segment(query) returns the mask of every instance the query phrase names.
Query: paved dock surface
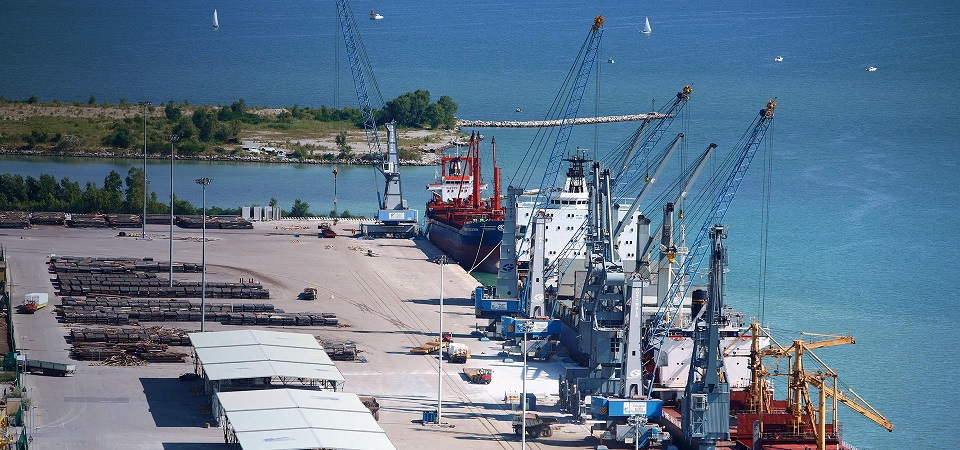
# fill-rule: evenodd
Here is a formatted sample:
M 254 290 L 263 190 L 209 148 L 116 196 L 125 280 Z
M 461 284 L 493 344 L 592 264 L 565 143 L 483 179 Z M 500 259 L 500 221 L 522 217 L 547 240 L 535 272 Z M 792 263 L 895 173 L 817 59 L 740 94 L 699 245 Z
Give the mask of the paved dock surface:
M 207 281 L 256 280 L 270 289 L 270 303 L 288 312 L 336 312 L 343 327 L 248 327 L 312 334 L 323 338 L 355 341 L 367 362 L 336 362 L 346 380 L 343 391 L 376 396 L 381 404 L 379 424 L 398 449 L 447 448 L 488 449 L 520 448 L 520 440 L 512 434 L 510 406 L 503 399 L 521 392 L 521 362 L 504 362 L 499 341 L 482 342 L 471 334 L 477 324 L 470 295 L 477 282 L 457 265 L 444 265 L 444 329 L 471 348 L 472 358 L 464 365 L 443 362 L 443 419 L 449 426 L 421 425 L 422 411 L 436 408 L 438 375 L 437 355 L 411 355 L 408 350 L 436 337 L 439 324 L 440 266 L 431 261 L 441 253 L 426 240 L 363 240 L 345 236 L 329 239 L 318 238 L 317 221 L 258 222 L 253 230 L 207 230 Z M 111 448 L 180 450 L 225 448 L 222 431 L 200 407 L 209 400 L 197 391 L 198 383 L 177 380 L 179 374 L 193 371 L 193 362 L 126 367 L 99 366 L 68 359 L 67 325 L 57 323 L 53 308 L 58 304 L 45 263 L 51 255 L 169 259 L 168 227 L 147 226 L 147 239 L 118 236 L 119 231 L 136 234 L 141 230 L 81 229 L 40 226 L 26 230 L 0 230 L 0 242 L 7 253 L 14 305 L 30 292 L 49 292 L 51 305 L 33 315 L 15 314 L 14 321 L 18 344 L 28 358 L 77 363 L 76 377 L 24 376 L 36 406 L 31 417 L 34 449 Z M 527 390 L 537 394 L 542 413 L 561 419 L 552 437 L 528 441 L 528 448 L 592 448 L 597 444 L 584 425 L 570 423 L 554 406 L 562 362 L 529 364 Z M 200 230 L 188 230 L 174 229 L 173 261 L 201 262 Z M 487 367 L 495 370 L 491 385 L 471 385 L 460 372 L 463 367 Z M 319 289 L 317 301 L 298 300 L 298 294 L 309 285 Z M 207 321 L 207 331 L 241 328 Z M 199 274 L 174 273 L 174 279 L 199 281 Z M 343 221 L 334 228 L 346 234 L 357 224 Z M 200 323 L 165 323 L 195 331 Z M 231 300 L 208 299 L 217 303 Z

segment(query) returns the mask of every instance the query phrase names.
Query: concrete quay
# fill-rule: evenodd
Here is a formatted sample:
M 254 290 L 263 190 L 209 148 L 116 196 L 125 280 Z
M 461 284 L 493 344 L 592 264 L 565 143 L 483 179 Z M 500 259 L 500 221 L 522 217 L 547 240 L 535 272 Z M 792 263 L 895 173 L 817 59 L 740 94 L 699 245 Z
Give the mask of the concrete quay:
M 254 230 L 207 230 L 207 281 L 256 280 L 271 290 L 268 302 L 288 312 L 334 312 L 344 327 L 248 327 L 311 334 L 327 339 L 353 340 L 367 362 L 336 362 L 346 380 L 343 391 L 376 396 L 381 404 L 379 424 L 398 449 L 443 448 L 520 449 L 520 440 L 511 431 L 512 413 L 503 398 L 521 391 L 521 362 L 503 362 L 499 342 L 483 342 L 471 335 L 477 324 L 470 295 L 477 282 L 455 263 L 443 266 L 444 330 L 454 332 L 455 340 L 468 345 L 473 356 L 464 366 L 443 361 L 442 418 L 449 426 L 421 425 L 422 411 L 435 409 L 438 391 L 437 355 L 413 355 L 408 350 L 436 337 L 439 324 L 440 266 L 431 261 L 441 253 L 426 240 L 363 240 L 342 235 L 332 239 L 318 238 L 317 221 L 256 222 Z M 30 418 L 33 449 L 113 448 L 182 450 L 226 448 L 222 431 L 200 407 L 209 401 L 195 390 L 197 383 L 177 380 L 180 374 L 193 371 L 193 362 L 124 367 L 99 366 L 69 359 L 68 326 L 57 322 L 53 309 L 57 303 L 46 264 L 49 255 L 150 258 L 163 262 L 169 259 L 168 227 L 148 224 L 146 240 L 136 237 L 140 230 L 127 230 L 124 238 L 114 229 L 73 229 L 49 226 L 0 230 L 0 241 L 6 253 L 12 298 L 15 305 L 29 292 L 49 292 L 51 305 L 33 315 L 14 315 L 15 335 L 19 348 L 30 358 L 78 364 L 76 376 L 67 378 L 25 375 L 25 383 L 36 406 Z M 537 394 L 541 413 L 561 419 L 552 437 L 527 441 L 528 449 L 593 448 L 597 443 L 584 425 L 574 424 L 554 406 L 562 362 L 529 364 L 527 390 Z M 173 261 L 199 263 L 201 259 L 201 230 L 174 229 Z M 495 371 L 491 385 L 471 385 L 460 372 L 463 367 L 489 367 Z M 298 300 L 298 294 L 309 286 L 318 288 L 317 301 Z M 199 322 L 179 323 L 142 323 L 199 330 Z M 356 222 L 342 222 L 334 227 L 338 233 L 349 234 Z M 239 329 L 207 320 L 206 330 Z M 174 273 L 174 278 L 199 281 L 200 274 Z M 229 302 L 225 299 L 207 299 L 213 302 Z

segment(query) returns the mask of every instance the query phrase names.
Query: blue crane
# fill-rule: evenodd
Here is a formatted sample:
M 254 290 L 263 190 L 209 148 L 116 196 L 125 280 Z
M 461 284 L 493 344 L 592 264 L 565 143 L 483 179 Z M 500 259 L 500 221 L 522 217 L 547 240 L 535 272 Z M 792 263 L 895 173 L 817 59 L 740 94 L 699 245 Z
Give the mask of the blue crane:
M 697 235 L 690 246 L 690 251 L 678 269 L 681 276 L 676 277 L 670 287 L 665 300 L 661 303 L 643 339 L 643 355 L 652 356 L 656 349 L 662 347 L 674 320 L 678 317 L 682 302 L 690 285 L 686 280 L 690 280 L 699 270 L 710 244 L 707 238 L 714 225 L 722 223 L 725 215 L 772 121 L 776 105 L 775 100 L 767 101 L 766 107 L 759 112 L 745 137 L 734 150 L 730 171 L 724 182 L 720 187 Z M 647 379 L 647 395 L 651 395 L 655 378 L 650 374 Z
M 571 132 L 581 104 L 585 89 L 595 63 L 601 40 L 604 22 L 603 16 L 596 16 L 585 44 L 585 51 L 581 60 L 578 72 L 568 99 L 556 140 L 548 161 L 545 170 L 533 208 L 534 212 L 544 208 L 549 198 L 550 192 L 555 186 L 566 151 Z M 531 214 L 531 220 L 535 214 Z
M 374 224 L 362 224 L 361 228 L 364 235 L 371 237 L 412 237 L 418 234 L 418 211 L 410 209 L 402 195 L 399 161 L 394 123 L 386 124 L 388 140 L 388 154 L 385 160 L 377 130 L 374 107 L 367 89 L 367 76 L 372 83 L 378 104 L 382 104 L 382 99 L 360 36 L 356 29 L 357 24 L 347 0 L 337 0 L 336 5 L 340 26 L 351 68 L 352 75 L 363 120 L 367 143 L 373 166 L 384 178 L 385 182 L 383 197 L 377 190 L 379 208 L 377 219 L 382 223 Z

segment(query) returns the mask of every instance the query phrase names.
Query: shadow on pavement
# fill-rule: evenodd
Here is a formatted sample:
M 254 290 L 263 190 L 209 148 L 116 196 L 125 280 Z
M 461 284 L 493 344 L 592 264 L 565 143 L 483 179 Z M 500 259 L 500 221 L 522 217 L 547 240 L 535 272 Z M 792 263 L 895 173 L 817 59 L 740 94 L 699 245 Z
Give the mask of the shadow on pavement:
M 203 416 L 200 411 L 200 404 L 209 407 L 209 398 L 191 390 L 194 386 L 201 387 L 197 382 L 187 382 L 174 378 L 139 378 L 148 403 L 150 412 L 157 427 L 204 427 L 207 422 L 213 424 L 213 418 L 208 414 Z M 181 448 L 179 447 L 168 447 L 165 443 L 165 448 Z

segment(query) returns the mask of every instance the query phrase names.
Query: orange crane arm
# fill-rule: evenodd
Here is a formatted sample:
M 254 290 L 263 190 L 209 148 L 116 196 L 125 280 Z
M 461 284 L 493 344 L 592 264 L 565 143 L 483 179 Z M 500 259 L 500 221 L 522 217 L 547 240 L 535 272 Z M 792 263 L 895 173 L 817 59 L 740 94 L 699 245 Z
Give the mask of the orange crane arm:
M 863 415 L 889 431 L 893 431 L 893 424 L 888 421 L 881 413 L 871 406 L 854 392 L 850 389 L 850 393 L 856 398 L 847 397 L 843 392 L 835 391 L 831 388 L 827 387 L 824 383 L 818 383 L 818 388 L 823 390 L 827 395 L 835 398 L 847 406 Z M 864 403 L 861 406 L 860 402 Z

